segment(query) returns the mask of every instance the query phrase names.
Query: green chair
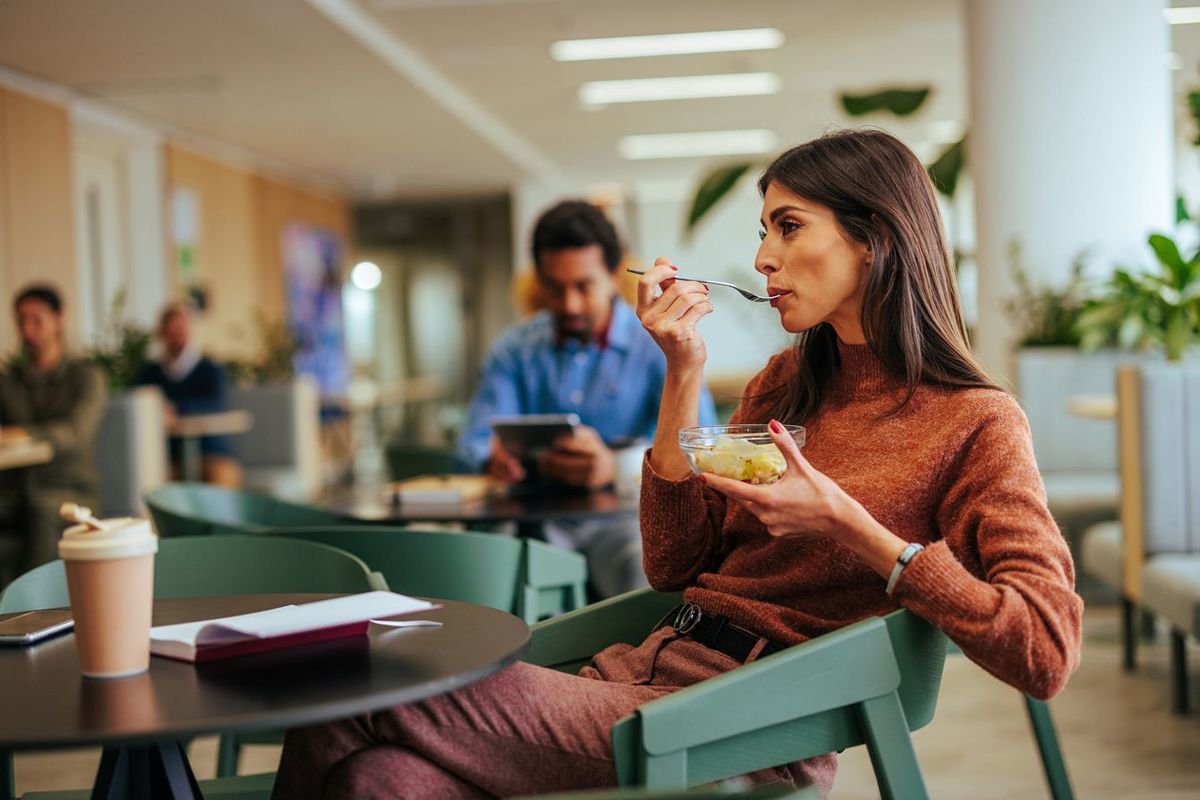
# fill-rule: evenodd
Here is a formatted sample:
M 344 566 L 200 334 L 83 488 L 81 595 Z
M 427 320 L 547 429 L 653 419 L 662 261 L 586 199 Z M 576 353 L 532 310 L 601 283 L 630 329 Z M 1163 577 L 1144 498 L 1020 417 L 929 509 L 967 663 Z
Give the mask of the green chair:
M 612 737 L 618 784 L 653 789 L 681 789 L 863 744 L 867 745 L 882 798 L 925 798 L 927 793 L 909 733 L 927 724 L 933 716 L 945 658 L 946 638 L 932 626 L 904 610 L 862 621 L 645 704 L 613 726 Z M 656 620 L 680 601 L 680 595 L 640 590 L 535 625 L 527 662 L 574 672 L 600 650 L 616 642 L 639 643 Z
M 401 480 L 422 475 L 434 475 L 454 473 L 459 470 L 459 464 L 453 449 L 397 443 L 386 445 L 385 456 L 390 480 Z
M 345 524 L 345 520 L 332 513 L 313 507 L 283 501 L 265 495 L 236 491 L 199 483 L 170 483 L 148 492 L 145 500 L 156 529 L 162 537 L 209 535 L 215 533 L 245 533 L 256 528 Z
M 381 573 L 391 588 L 404 594 L 455 600 L 489 606 L 516 614 L 530 624 L 547 615 L 585 606 L 586 560 L 579 554 L 531 540 L 468 532 L 431 531 L 373 526 L 326 527 L 282 529 L 273 533 L 290 538 L 318 542 L 353 553 Z M 218 757 L 218 776 L 236 775 L 242 748 L 247 745 L 273 745 L 282 741 L 275 732 L 223 736 Z
M 319 543 L 253 535 L 205 535 L 161 540 L 155 563 L 155 596 L 162 599 L 237 594 L 300 593 L 353 593 L 387 588 L 386 583 L 356 556 Z M 70 605 L 63 562 L 58 559 L 23 574 L 0 594 L 0 614 Z M 14 793 L 11 753 L 0 756 L 0 797 L 12 797 Z M 245 783 L 229 782 L 218 787 L 223 791 L 238 791 Z M 50 796 L 87 797 L 87 793 L 59 794 Z
M 338 526 L 287 528 L 268 533 L 295 539 L 317 542 L 351 552 L 380 573 L 393 590 L 409 595 L 444 598 L 484 605 L 513 613 L 531 625 L 545 616 L 586 606 L 585 591 L 587 568 L 584 556 L 536 541 L 475 532 L 435 531 L 377 526 L 342 525 Z

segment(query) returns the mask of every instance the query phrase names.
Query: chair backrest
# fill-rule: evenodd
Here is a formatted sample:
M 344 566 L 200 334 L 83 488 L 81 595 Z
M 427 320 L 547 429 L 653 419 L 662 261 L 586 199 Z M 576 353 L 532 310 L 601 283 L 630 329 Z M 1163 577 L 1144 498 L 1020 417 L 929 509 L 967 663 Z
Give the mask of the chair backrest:
M 361 559 L 347 552 L 315 542 L 251 535 L 206 535 L 161 540 L 155 560 L 155 598 L 172 598 L 242 594 L 299 593 L 353 593 L 373 590 L 371 571 Z M 20 576 L 0 596 L 0 613 L 70 605 L 62 560 L 55 560 Z
M 446 474 L 456 472 L 459 467 L 458 460 L 453 449 L 396 443 L 386 445 L 385 452 L 388 469 L 391 480 L 399 480 L 429 474 Z
M 333 514 L 314 507 L 291 503 L 263 495 L 226 489 L 198 483 L 172 483 L 146 493 L 146 504 L 156 528 L 161 536 L 168 537 L 256 531 L 266 528 L 338 524 L 342 519 Z
M 1119 364 L 1137 360 L 1136 355 L 1114 351 L 1084 353 L 1072 348 L 1023 348 L 1016 354 L 1016 383 L 1019 398 L 1028 418 L 1037 462 L 1042 472 L 1114 472 L 1117 468 L 1116 427 L 1106 421 L 1079 418 L 1067 410 L 1068 397 L 1084 394 L 1111 395 Z
M 231 437 L 230 442 L 237 458 L 244 466 L 249 484 L 254 486 L 256 474 L 288 473 L 291 477 L 284 482 L 288 495 L 302 498 L 314 496 L 319 490 L 321 478 L 320 453 L 320 406 L 319 389 L 312 377 L 300 375 L 287 382 L 249 387 L 232 387 L 228 399 L 230 407 L 248 410 L 254 417 L 254 425 L 248 432 Z
M 353 554 L 383 575 L 392 590 L 409 595 L 449 599 L 485 605 L 512 613 L 516 611 L 524 581 L 523 540 L 489 534 L 451 531 L 432 531 L 376 526 L 349 526 L 343 525 L 284 529 L 271 532 L 280 536 L 321 543 Z
M 1118 416 L 1121 462 L 1121 509 L 1125 590 L 1128 597 L 1136 600 L 1140 595 L 1140 570 L 1146 554 L 1200 552 L 1200 433 L 1200 365 L 1194 362 L 1174 363 L 1154 362 L 1121 369 L 1118 374 Z
M 141 386 L 109 397 L 96 439 L 95 452 L 100 484 L 100 512 L 107 517 L 138 516 L 142 514 L 142 493 L 166 483 L 168 476 L 164 405 L 161 390 L 152 386 Z

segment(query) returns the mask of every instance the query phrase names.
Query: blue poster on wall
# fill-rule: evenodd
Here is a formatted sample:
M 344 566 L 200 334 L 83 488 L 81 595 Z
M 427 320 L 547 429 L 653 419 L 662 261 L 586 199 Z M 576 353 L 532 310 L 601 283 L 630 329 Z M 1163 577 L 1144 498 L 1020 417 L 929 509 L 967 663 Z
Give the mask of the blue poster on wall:
M 283 256 L 286 287 L 288 321 L 297 342 L 296 368 L 299 373 L 313 376 L 317 382 L 323 399 L 341 398 L 346 394 L 349 378 L 349 367 L 345 343 L 341 294 L 342 286 L 340 242 L 334 234 L 299 223 L 291 223 L 285 227 L 283 235 Z

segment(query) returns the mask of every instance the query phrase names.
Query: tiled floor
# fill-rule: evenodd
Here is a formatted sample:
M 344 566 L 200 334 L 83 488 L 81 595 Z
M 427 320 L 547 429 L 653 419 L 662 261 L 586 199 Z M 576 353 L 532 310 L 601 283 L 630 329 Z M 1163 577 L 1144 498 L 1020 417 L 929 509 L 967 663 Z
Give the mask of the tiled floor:
M 1131 676 L 1119 671 L 1115 612 L 1102 608 L 1087 611 L 1084 662 L 1053 707 L 1077 798 L 1136 798 L 1143 800 L 1194 800 L 1200 796 L 1200 712 L 1181 718 L 1169 713 L 1166 640 L 1142 648 L 1140 669 Z M 1047 795 L 1020 696 L 959 655 L 948 660 L 938 712 L 934 722 L 914 736 L 932 798 L 1039 798 Z M 99 758 L 95 751 L 24 755 L 17 758 L 17 791 L 84 786 L 91 781 Z M 860 748 L 843 755 L 834 798 L 849 800 L 878 797 L 866 752 Z M 192 761 L 198 777 L 211 777 L 215 762 L 215 739 L 203 739 L 192 746 Z M 244 759 L 243 770 L 252 772 L 273 769 L 278 754 L 273 748 L 255 748 Z M 1192 665 L 1200 668 L 1200 648 L 1192 647 Z M 1194 695 L 1200 683 L 1199 669 L 1192 669 Z

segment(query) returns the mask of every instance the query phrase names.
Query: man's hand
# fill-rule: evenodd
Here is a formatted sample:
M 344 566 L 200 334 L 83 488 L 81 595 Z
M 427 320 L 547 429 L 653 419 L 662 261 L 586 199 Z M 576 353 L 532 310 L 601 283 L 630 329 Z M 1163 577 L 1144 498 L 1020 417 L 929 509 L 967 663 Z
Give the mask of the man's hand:
M 616 476 L 616 460 L 614 452 L 606 446 L 598 433 L 592 427 L 578 426 L 573 435 L 562 437 L 555 442 L 553 448 L 542 457 L 539 466 L 543 473 L 566 484 L 593 489 L 604 487 L 613 483 Z
M 524 480 L 527 472 L 516 458 L 503 449 L 497 437 L 492 436 L 490 443 L 491 453 L 485 467 L 485 473 L 495 480 L 509 484 L 515 484 Z

